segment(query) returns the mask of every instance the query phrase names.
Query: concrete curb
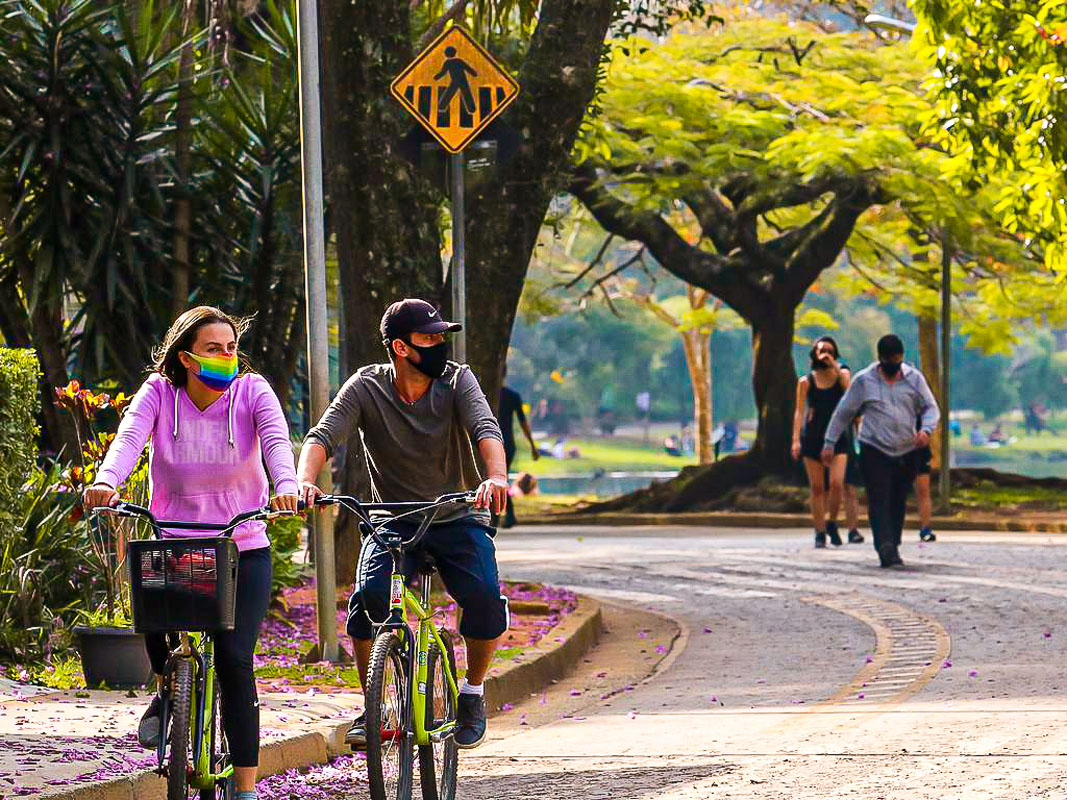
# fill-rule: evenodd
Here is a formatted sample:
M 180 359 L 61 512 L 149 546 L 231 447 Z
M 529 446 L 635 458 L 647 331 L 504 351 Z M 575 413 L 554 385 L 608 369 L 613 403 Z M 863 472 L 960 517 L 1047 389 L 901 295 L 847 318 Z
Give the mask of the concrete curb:
M 637 513 L 605 512 L 601 513 L 573 513 L 556 515 L 524 516 L 522 526 L 572 525 L 729 527 L 774 529 L 811 527 L 810 517 L 804 514 L 721 512 Z M 1064 520 L 1029 519 L 1025 517 L 966 519 L 933 516 L 932 526 L 935 531 L 991 531 L 1006 532 L 1067 533 L 1067 514 Z M 915 520 L 910 519 L 906 529 L 919 530 Z M 869 521 L 861 516 L 860 527 L 869 527 Z
M 487 708 L 496 711 L 505 704 L 524 699 L 548 684 L 565 676 L 585 653 L 600 640 L 603 622 L 600 604 L 592 598 L 580 596 L 577 609 L 565 617 L 553 631 L 553 641 L 540 643 L 526 652 L 526 660 L 508 665 L 499 673 L 486 679 Z M 291 769 L 326 763 L 330 757 L 351 752 L 343 740 L 350 722 L 321 724 L 291 738 L 266 742 L 261 745 L 259 778 Z M 40 795 L 48 800 L 166 800 L 166 783 L 152 772 L 143 772 L 90 786 Z

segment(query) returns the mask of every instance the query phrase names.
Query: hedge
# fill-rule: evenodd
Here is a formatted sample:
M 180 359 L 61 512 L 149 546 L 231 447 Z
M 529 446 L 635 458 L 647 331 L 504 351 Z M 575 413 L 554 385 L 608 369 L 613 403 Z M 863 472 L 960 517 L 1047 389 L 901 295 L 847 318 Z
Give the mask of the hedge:
M 32 476 L 37 454 L 36 439 L 38 432 L 36 417 L 39 407 L 38 380 L 40 376 L 38 361 L 34 350 L 0 347 L 0 509 L 10 510 L 16 507 L 21 487 Z

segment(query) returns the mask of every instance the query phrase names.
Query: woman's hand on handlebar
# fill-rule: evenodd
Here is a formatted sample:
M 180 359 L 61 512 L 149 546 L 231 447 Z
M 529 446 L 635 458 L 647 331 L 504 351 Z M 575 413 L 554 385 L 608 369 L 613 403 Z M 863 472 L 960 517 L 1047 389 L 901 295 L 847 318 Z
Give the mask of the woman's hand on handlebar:
M 497 515 L 505 511 L 509 486 L 506 480 L 490 477 L 478 487 L 474 503 L 475 508 L 483 509 L 487 508 Z
M 288 494 L 286 495 L 277 495 L 270 499 L 270 507 L 272 511 L 284 511 L 296 514 L 298 510 L 298 494 Z
M 119 501 L 119 496 L 115 489 L 103 483 L 96 483 L 86 488 L 83 497 L 83 504 L 86 509 L 91 509 L 99 507 L 114 507 Z

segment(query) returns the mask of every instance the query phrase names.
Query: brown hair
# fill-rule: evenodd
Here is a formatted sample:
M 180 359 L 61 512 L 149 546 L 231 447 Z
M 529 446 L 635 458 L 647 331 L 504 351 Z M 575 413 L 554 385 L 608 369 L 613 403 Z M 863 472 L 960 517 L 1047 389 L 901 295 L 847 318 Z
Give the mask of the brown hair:
M 164 337 L 162 342 L 153 352 L 152 370 L 161 374 L 174 386 L 184 386 L 187 379 L 186 369 L 179 360 L 179 352 L 189 351 L 195 341 L 200 328 L 209 324 L 222 323 L 230 326 L 238 342 L 243 334 L 248 330 L 251 320 L 247 318 L 234 317 L 215 307 L 209 306 L 198 306 L 184 312 L 174 321 Z

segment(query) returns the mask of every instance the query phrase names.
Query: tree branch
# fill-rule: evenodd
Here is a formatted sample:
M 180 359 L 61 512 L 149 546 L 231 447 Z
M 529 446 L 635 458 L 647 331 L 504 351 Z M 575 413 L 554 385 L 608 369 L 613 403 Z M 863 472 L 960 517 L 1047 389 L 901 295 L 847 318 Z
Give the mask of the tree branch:
M 701 287 L 724 300 L 746 319 L 759 313 L 766 302 L 766 291 L 751 279 L 743 259 L 708 253 L 690 245 L 659 214 L 637 211 L 599 184 L 595 168 L 590 163 L 583 163 L 573 170 L 570 192 L 580 200 L 604 229 L 621 237 L 643 243 L 653 257 L 667 270 L 688 283 Z
M 456 0 L 451 8 L 431 23 L 427 30 L 419 40 L 415 48 L 416 52 L 420 52 L 432 42 L 436 37 L 440 35 L 448 23 L 464 13 L 470 0 Z M 418 2 L 414 0 L 409 8 L 414 9 Z

